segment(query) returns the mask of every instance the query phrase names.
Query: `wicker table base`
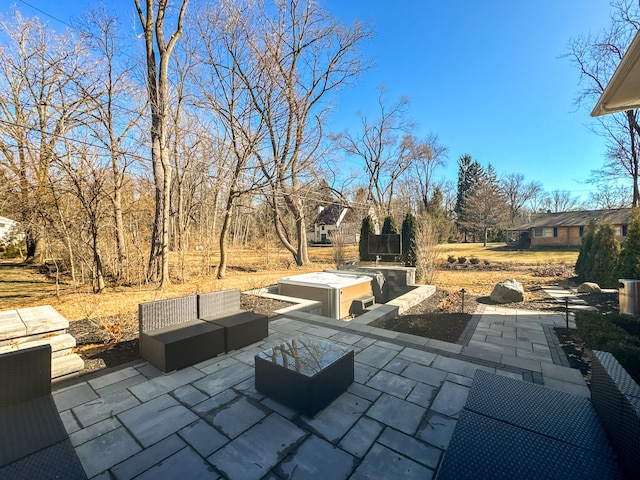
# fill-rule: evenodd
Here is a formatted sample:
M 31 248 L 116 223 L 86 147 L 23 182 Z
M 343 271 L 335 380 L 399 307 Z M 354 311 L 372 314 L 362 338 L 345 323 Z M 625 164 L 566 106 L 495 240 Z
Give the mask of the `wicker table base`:
M 269 349 L 255 356 L 255 386 L 258 391 L 302 413 L 313 416 L 328 405 L 347 389 L 354 379 L 354 351 L 336 344 L 307 337 L 297 337 L 278 346 Z

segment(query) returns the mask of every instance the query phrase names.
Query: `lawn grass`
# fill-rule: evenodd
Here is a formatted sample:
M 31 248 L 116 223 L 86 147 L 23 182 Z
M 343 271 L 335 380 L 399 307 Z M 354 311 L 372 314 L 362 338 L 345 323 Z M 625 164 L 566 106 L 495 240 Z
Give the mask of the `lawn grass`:
M 332 257 L 334 250 L 330 247 L 310 247 L 309 256 L 312 263 L 303 267 L 295 266 L 288 251 L 281 248 L 259 249 L 231 249 L 227 278 L 220 280 L 216 279 L 215 270 L 218 260 L 217 254 L 205 259 L 201 252 L 191 252 L 184 257 L 184 269 L 180 265 L 180 257 L 176 254 L 171 257 L 172 284 L 167 290 L 158 290 L 155 285 L 140 285 L 111 287 L 103 294 L 92 294 L 89 286 L 76 287 L 68 281 L 57 286 L 54 280 L 45 276 L 36 267 L 23 265 L 13 261 L 0 261 L 0 310 L 50 304 L 71 321 L 89 318 L 120 317 L 135 318 L 138 303 L 184 295 L 233 288 L 238 288 L 244 291 L 275 284 L 282 277 L 326 269 L 336 269 Z M 444 257 L 451 252 L 456 255 L 476 256 L 481 259 L 490 258 L 491 270 L 472 268 L 439 269 L 433 282 L 440 290 L 457 291 L 464 287 L 471 295 L 488 296 L 497 282 L 509 278 L 515 278 L 527 287 L 557 282 L 557 276 L 537 273 L 536 266 L 557 263 L 559 257 L 568 262 L 578 254 L 574 252 L 535 252 L 526 258 L 533 267 L 525 267 L 524 255 L 515 263 L 511 257 L 515 252 L 506 251 L 496 244 L 484 249 L 481 244 L 446 244 L 437 247 Z M 358 245 L 348 245 L 346 249 L 346 261 L 355 262 L 358 256 Z M 497 271 L 497 264 L 503 264 Z M 183 271 L 185 280 L 181 281 Z
M 525 264 L 529 265 L 554 263 L 555 264 L 566 264 L 575 265 L 580 249 L 545 250 L 524 250 L 520 251 L 516 250 L 508 249 L 504 243 L 490 243 L 485 247 L 480 243 L 453 243 L 449 244 L 442 244 L 435 246 L 441 261 L 446 261 L 448 256 L 452 255 L 456 258 L 463 256 L 469 260 L 472 256 L 482 261 L 486 260 L 491 263 L 512 264 Z

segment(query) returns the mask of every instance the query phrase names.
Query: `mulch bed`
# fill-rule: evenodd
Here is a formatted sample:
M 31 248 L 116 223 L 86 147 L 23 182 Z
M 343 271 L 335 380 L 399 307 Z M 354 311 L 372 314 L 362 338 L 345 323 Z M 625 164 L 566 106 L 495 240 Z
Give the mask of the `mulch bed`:
M 463 311 L 462 296 L 458 291 L 452 295 L 447 291 L 437 290 L 434 294 L 426 299 L 421 303 L 409 309 L 397 318 L 383 322 L 378 327 L 386 329 L 444 341 L 454 343 L 459 339 L 476 309 L 477 305 L 477 298 L 465 294 Z

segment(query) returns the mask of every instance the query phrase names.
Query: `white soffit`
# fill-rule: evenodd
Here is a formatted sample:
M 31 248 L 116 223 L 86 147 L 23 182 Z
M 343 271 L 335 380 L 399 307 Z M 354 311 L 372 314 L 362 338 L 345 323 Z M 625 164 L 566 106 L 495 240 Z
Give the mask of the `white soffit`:
M 592 117 L 634 109 L 640 108 L 640 31 L 638 31 L 605 89 L 591 113 Z

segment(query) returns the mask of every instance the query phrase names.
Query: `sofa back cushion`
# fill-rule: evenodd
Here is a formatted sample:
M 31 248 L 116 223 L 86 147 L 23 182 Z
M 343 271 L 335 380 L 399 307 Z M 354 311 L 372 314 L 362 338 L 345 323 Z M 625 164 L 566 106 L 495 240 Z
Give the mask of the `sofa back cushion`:
M 187 296 L 139 304 L 139 332 L 145 332 L 193 320 L 198 318 L 197 295 Z

